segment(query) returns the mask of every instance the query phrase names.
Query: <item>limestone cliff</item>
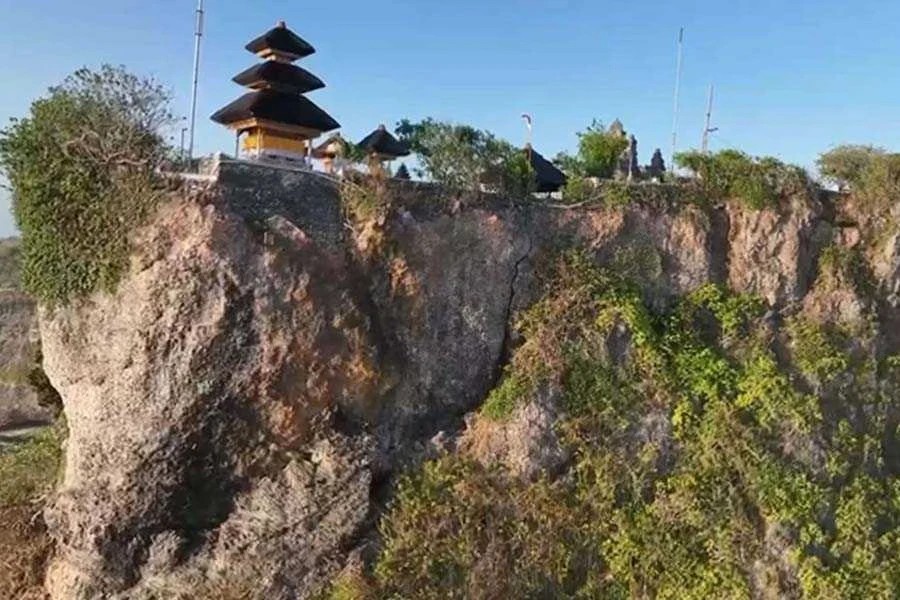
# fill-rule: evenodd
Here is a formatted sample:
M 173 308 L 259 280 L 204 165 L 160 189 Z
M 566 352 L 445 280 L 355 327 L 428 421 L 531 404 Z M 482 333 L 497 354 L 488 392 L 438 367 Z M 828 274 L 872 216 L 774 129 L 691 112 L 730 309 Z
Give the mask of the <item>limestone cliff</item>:
M 251 598 L 305 598 L 320 590 L 355 556 L 370 547 L 394 476 L 401 468 L 461 445 L 528 477 L 558 470 L 568 459 L 553 437 L 557 392 L 549 388 L 506 423 L 476 436 L 474 412 L 496 384 L 518 340 L 511 325 L 516 313 L 540 298 L 537 273 L 543 261 L 568 246 L 586 250 L 594 261 L 637 281 L 649 304 L 665 310 L 675 297 L 714 281 L 764 298 L 773 311 L 822 311 L 854 318 L 855 305 L 868 301 L 849 296 L 846 286 L 819 287 L 819 259 L 827 240 L 839 237 L 830 211 L 815 194 L 794 199 L 780 210 L 750 211 L 732 203 L 713 210 L 655 200 L 622 207 L 561 208 L 542 202 L 517 204 L 497 199 L 440 198 L 433 188 L 411 184 L 394 189 L 391 209 L 375 223 L 352 222 L 341 211 L 339 186 L 317 175 L 223 161 L 212 182 L 176 193 L 150 224 L 136 233 L 131 268 L 114 294 L 95 294 L 66 308 L 40 310 L 40 322 L 46 372 L 63 398 L 69 430 L 64 478 L 46 517 L 58 547 L 46 583 L 55 599 L 104 598 L 211 597 L 246 585 Z M 895 300 L 900 260 L 896 243 L 886 245 L 877 258 L 878 284 Z M 897 351 L 897 335 L 875 330 L 871 338 L 882 354 Z M 650 420 L 645 435 L 665 435 Z M 891 300 L 877 310 L 895 311 Z
M 0 240 L 0 433 L 10 430 L 48 423 L 52 418 L 51 412 L 39 404 L 37 395 L 27 381 L 29 373 L 35 365 L 36 348 L 38 335 L 35 302 L 20 290 L 19 240 L 15 238 Z

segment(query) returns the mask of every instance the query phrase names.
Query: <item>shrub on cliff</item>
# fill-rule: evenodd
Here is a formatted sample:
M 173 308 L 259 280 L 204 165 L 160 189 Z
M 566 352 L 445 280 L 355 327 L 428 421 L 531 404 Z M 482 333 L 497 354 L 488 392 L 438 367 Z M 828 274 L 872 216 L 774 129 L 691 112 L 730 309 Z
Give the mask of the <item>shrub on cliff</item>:
M 399 138 L 417 155 L 422 166 L 422 173 L 434 181 L 455 190 L 466 191 L 477 191 L 485 187 L 513 196 L 523 196 L 533 191 L 535 184 L 533 171 L 522 150 L 486 131 L 463 125 L 442 122 L 429 118 L 415 123 L 405 119 L 398 123 L 395 131 Z
M 783 196 L 806 190 L 810 181 L 801 167 L 790 165 L 771 157 L 751 157 L 740 151 L 729 149 L 715 153 L 709 154 L 693 151 L 678 153 L 675 157 L 676 164 L 693 172 L 698 177 L 697 182 L 701 192 L 708 201 L 738 200 L 750 208 L 759 209 L 775 207 Z
M 595 120 L 584 131 L 577 133 L 578 141 L 578 151 L 575 157 L 561 151 L 553 161 L 565 172 L 571 176 L 606 178 L 612 177 L 618 160 L 622 153 L 628 146 L 628 141 L 624 136 L 608 131 L 600 122 Z
M 886 154 L 884 149 L 866 145 L 843 144 L 835 147 L 819 156 L 816 164 L 822 177 L 842 189 L 855 186 L 862 180 L 864 172 L 869 168 L 873 161 Z
M 892 153 L 874 156 L 862 170 L 851 184 L 851 191 L 861 203 L 861 207 L 872 215 L 879 214 L 889 210 L 895 205 L 900 194 L 900 154 Z
M 781 364 L 759 300 L 707 285 L 682 298 L 670 313 L 654 313 L 629 284 L 577 257 L 564 259 L 548 278 L 547 295 L 523 314 L 518 326 L 523 339 L 499 388 L 480 417 L 503 421 L 547 380 L 562 388 L 562 412 L 555 429 L 573 458 L 564 476 L 531 482 L 464 456 L 447 455 L 404 478 L 381 528 L 385 543 L 373 577 L 383 597 L 450 598 L 485 597 L 540 598 L 894 598 L 900 586 L 900 490 L 888 460 L 896 435 L 896 397 L 887 383 L 898 360 L 885 360 L 874 366 L 830 342 L 825 350 L 813 323 L 786 331 L 795 349 L 806 347 L 793 364 Z M 847 372 L 840 406 L 809 392 L 811 380 L 798 381 L 796 373 L 817 377 L 822 368 Z M 630 349 L 611 352 L 610 339 L 624 334 Z M 879 372 L 883 386 L 871 386 L 869 373 Z
M 859 208 L 870 216 L 887 213 L 894 205 L 900 194 L 900 154 L 888 152 L 882 148 L 865 145 L 848 145 L 838 146 L 820 155 L 817 161 L 817 165 L 823 178 L 837 186 L 842 191 L 849 191 L 859 203 Z M 890 220 L 883 224 L 894 230 L 894 224 Z
M 168 92 L 152 79 L 142 79 L 119 68 L 104 66 L 98 71 L 80 69 L 31 105 L 29 117 L 13 120 L 0 134 L 0 167 L 11 184 L 14 216 L 22 232 L 23 252 L 22 278 L 25 289 L 47 304 L 57 304 L 98 289 L 112 289 L 127 263 L 129 233 L 147 217 L 160 196 L 154 181 L 155 171 L 168 152 L 161 132 L 171 121 Z

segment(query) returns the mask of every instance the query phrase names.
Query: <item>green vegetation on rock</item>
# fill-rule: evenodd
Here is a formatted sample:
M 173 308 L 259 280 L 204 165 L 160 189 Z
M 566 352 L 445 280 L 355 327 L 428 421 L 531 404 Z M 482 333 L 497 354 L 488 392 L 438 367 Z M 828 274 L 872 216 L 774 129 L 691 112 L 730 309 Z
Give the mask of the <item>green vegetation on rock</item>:
M 0 289 L 5 290 L 19 290 L 21 287 L 21 241 L 17 238 L 8 238 L 0 240 Z
M 775 350 L 779 335 L 764 325 L 761 301 L 708 285 L 683 298 L 671 313 L 653 314 L 627 282 L 577 256 L 561 260 L 547 284 L 545 297 L 521 316 L 518 326 L 524 340 L 480 416 L 501 423 L 533 396 L 541 382 L 553 382 L 563 388 L 563 414 L 556 431 L 573 456 L 564 476 L 529 482 L 461 455 L 447 455 L 406 476 L 381 527 L 384 541 L 371 588 L 352 597 L 431 598 L 827 598 L 894 598 L 900 590 L 900 489 L 886 464 L 883 440 L 892 439 L 897 389 L 887 380 L 875 388 L 853 374 L 858 366 L 839 341 L 797 320 L 786 328 L 796 363 L 786 366 Z M 812 380 L 845 371 L 851 386 L 837 408 L 789 375 L 793 368 Z M 894 363 L 885 360 L 881 373 Z
M 900 193 L 900 154 L 888 152 L 881 148 L 863 145 L 840 145 L 820 155 L 817 165 L 824 179 L 836 185 L 842 190 L 849 190 L 864 211 L 875 214 L 889 210 Z
M 771 157 L 755 158 L 736 150 L 723 150 L 716 153 L 706 154 L 695 151 L 684 152 L 676 154 L 675 161 L 678 165 L 691 171 L 699 178 L 698 184 L 701 195 L 708 203 L 730 199 L 738 200 L 749 208 L 757 210 L 776 207 L 782 197 L 806 189 L 810 184 L 807 174 L 799 167 L 787 164 Z
M 557 155 L 554 162 L 571 177 L 580 178 L 592 177 L 604 179 L 612 177 L 617 163 L 624 150 L 628 147 L 628 139 L 623 135 L 608 131 L 601 122 L 595 120 L 584 131 L 577 133 L 578 141 L 578 152 L 574 157 L 563 152 Z
M 861 182 L 863 175 L 873 162 L 886 154 L 884 149 L 866 145 L 845 144 L 835 147 L 819 156 L 817 166 L 822 177 L 842 189 L 857 185 Z
M 46 304 L 58 304 L 99 289 L 111 290 L 126 267 L 129 250 L 129 234 L 147 218 L 161 196 L 155 181 L 155 171 L 167 153 L 161 131 L 172 120 L 167 107 L 169 94 L 152 80 L 141 79 L 118 68 L 104 66 L 99 72 L 81 69 L 50 91 L 48 96 L 33 102 L 29 117 L 14 121 L 0 133 L 0 167 L 12 186 L 15 221 L 22 232 L 23 256 L 22 277 L 24 288 Z
M 477 192 L 484 187 L 515 197 L 522 197 L 534 190 L 536 183 L 533 171 L 524 151 L 486 131 L 469 126 L 449 123 L 428 118 L 418 122 L 412 122 L 405 119 L 399 122 L 395 130 L 399 138 L 417 155 L 422 166 L 422 174 L 426 175 L 433 181 L 455 191 Z
M 45 428 L 26 441 L 0 453 L 0 508 L 35 502 L 52 489 L 60 472 L 62 460 L 62 442 L 65 438 L 65 424 L 59 423 L 53 426 Z

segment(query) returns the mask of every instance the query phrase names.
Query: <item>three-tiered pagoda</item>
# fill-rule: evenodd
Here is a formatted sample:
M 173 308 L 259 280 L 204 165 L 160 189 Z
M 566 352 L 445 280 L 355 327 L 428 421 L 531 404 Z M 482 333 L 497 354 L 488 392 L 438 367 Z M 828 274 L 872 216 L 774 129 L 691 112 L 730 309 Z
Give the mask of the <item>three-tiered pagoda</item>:
M 309 142 L 324 133 L 341 127 L 330 115 L 306 98 L 304 94 L 326 86 L 317 76 L 292 63 L 314 53 L 313 47 L 286 27 L 282 20 L 277 26 L 249 43 L 245 48 L 265 60 L 234 77 L 233 81 L 252 90 L 212 115 L 211 119 L 236 131 L 238 137 L 243 136 L 243 148 L 245 155 L 254 158 L 271 157 L 302 161 L 309 153 Z

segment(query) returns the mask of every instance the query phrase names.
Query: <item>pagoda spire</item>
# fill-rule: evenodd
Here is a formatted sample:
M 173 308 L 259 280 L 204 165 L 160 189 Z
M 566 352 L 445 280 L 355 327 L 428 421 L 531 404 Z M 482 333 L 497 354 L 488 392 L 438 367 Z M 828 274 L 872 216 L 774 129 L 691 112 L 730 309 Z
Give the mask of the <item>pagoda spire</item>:
M 323 133 L 339 128 L 339 124 L 326 112 L 306 98 L 304 94 L 325 87 L 321 79 L 293 63 L 314 53 L 316 49 L 289 29 L 281 20 L 275 27 L 248 43 L 246 49 L 265 60 L 236 75 L 233 81 L 251 90 L 212 115 L 211 119 L 235 131 L 238 137 L 243 136 L 243 148 L 245 155 L 251 158 L 272 158 L 292 160 L 305 160 L 309 153 L 311 141 Z

